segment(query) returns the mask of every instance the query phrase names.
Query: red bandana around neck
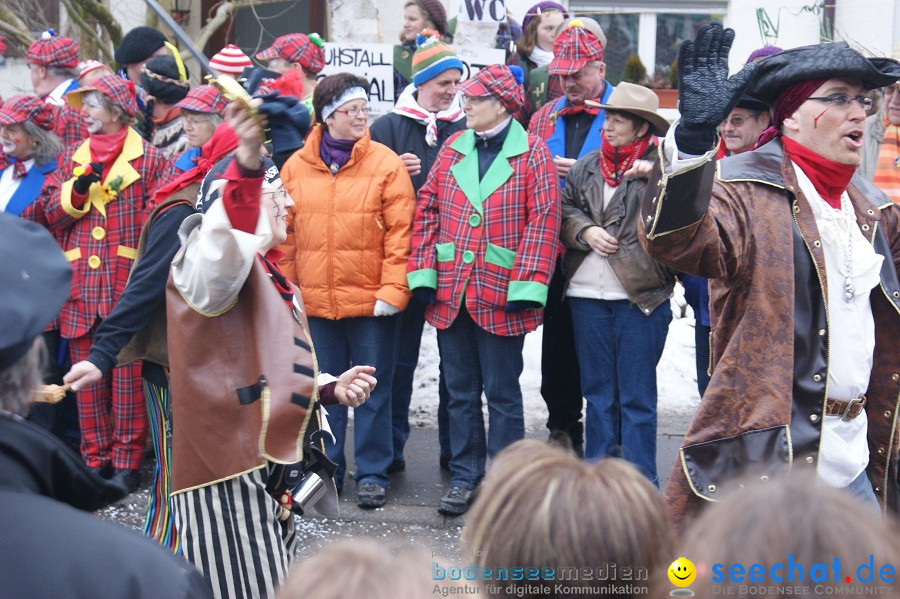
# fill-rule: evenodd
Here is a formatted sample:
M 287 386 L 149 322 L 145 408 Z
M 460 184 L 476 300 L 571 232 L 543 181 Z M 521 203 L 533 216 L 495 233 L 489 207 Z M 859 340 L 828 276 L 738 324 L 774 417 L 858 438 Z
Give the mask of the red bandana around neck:
M 605 132 L 601 130 L 601 151 L 599 161 L 602 176 L 608 185 L 612 187 L 617 187 L 623 182 L 623 174 L 639 159 L 645 155 L 649 147 L 652 136 L 649 132 L 634 142 L 625 146 L 613 147 L 607 142 Z
M 108 134 L 95 133 L 90 135 L 89 139 L 91 159 L 92 162 L 101 162 L 103 165 L 104 181 L 105 180 L 113 164 L 121 153 L 125 143 L 130 127 L 126 126 L 114 133 Z
M 5 171 L 11 164 L 13 169 L 13 179 L 15 180 L 20 179 L 27 174 L 27 170 L 23 161 L 7 155 L 0 150 L 0 172 Z
M 196 165 L 180 174 L 177 178 L 157 190 L 156 201 L 160 202 L 168 197 L 193 183 L 201 181 L 217 162 L 226 155 L 237 148 L 239 140 L 228 123 L 218 125 L 211 138 L 201 147 L 201 155 L 196 159 Z
M 782 136 L 782 143 L 789 158 L 801 168 L 813 184 L 816 190 L 833 209 L 841 210 L 841 195 L 846 189 L 857 167 L 852 165 L 845 165 L 830 160 L 789 138 Z
M 573 115 L 579 114 L 583 112 L 595 116 L 600 113 L 600 108 L 588 106 L 583 103 L 581 104 L 565 106 L 558 110 L 556 114 L 558 118 L 564 118 Z M 595 98 L 594 101 L 602 104 L 602 98 Z

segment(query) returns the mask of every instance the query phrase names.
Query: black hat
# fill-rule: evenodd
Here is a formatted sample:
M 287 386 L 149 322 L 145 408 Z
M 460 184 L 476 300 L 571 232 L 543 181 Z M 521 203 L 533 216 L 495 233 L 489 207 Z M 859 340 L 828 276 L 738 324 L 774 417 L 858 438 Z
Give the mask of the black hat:
M 835 42 L 788 49 L 759 61 L 751 82 L 746 92 L 764 103 L 773 104 L 784 89 L 798 82 L 819 79 L 843 78 L 861 80 L 866 90 L 887 86 L 900 79 L 900 62 L 889 58 L 867 58 L 849 47 L 846 42 Z
M 770 106 L 766 103 L 754 97 L 747 94 L 743 94 L 738 101 L 735 107 L 751 110 L 762 111 L 766 112 L 770 111 Z
M 171 56 L 158 56 L 150 59 L 144 66 L 141 75 L 141 85 L 148 94 L 164 104 L 173 105 L 185 98 L 190 88 L 189 73 L 184 66 L 184 79 L 180 75 L 176 59 Z
M 3 284 L 0 288 L 0 370 L 4 370 L 19 360 L 30 348 L 34 340 L 57 315 L 69 294 L 72 271 L 58 244 L 47 230 L 39 225 L 5 213 L 0 213 L 0 280 Z
M 115 49 L 114 57 L 118 64 L 125 65 L 142 62 L 151 56 L 165 44 L 168 40 L 164 34 L 158 30 L 147 26 L 139 26 L 129 31 L 123 38 L 119 46 Z

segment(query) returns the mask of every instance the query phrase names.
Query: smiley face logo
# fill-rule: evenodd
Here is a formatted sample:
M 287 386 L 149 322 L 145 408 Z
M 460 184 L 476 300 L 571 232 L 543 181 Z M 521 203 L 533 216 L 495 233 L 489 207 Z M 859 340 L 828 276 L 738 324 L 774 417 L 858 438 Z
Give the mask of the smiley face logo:
M 684 557 L 678 557 L 669 567 L 667 572 L 670 582 L 677 587 L 688 587 L 694 582 L 697 572 L 696 568 L 691 561 Z

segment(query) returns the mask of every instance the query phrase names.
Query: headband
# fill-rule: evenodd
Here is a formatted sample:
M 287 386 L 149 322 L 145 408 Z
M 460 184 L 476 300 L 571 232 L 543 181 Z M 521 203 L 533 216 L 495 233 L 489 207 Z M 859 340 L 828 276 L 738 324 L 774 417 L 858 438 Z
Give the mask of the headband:
M 337 108 L 346 103 L 358 99 L 368 100 L 369 97 L 368 92 L 361 87 L 351 87 L 344 91 L 343 94 L 325 106 L 322 111 L 321 119 L 324 121 L 334 113 Z

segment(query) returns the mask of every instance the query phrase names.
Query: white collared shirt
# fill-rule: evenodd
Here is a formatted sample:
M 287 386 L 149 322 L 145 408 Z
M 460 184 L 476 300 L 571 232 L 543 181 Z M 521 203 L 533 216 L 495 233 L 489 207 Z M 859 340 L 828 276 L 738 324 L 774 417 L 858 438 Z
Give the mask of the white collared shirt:
M 73 79 L 69 78 L 58 85 L 45 97 L 45 102 L 58 106 L 65 104 L 64 95 L 72 83 Z

